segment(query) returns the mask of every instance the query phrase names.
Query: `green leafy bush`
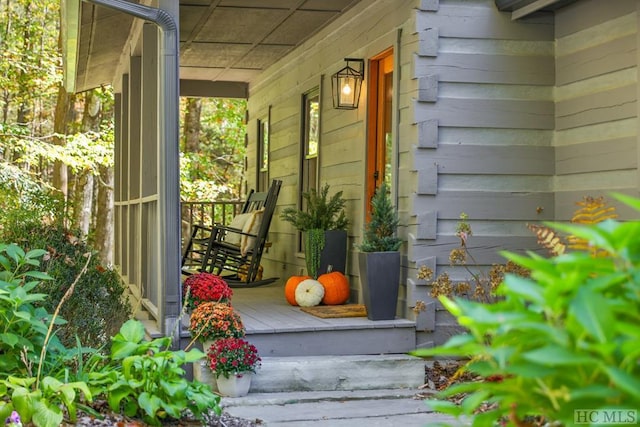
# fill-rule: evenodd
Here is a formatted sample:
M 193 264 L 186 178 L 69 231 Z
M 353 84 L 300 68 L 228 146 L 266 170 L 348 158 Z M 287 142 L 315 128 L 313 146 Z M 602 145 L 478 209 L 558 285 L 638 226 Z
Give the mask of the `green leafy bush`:
M 7 245 L 2 244 L 0 248 L 0 419 L 4 419 L 16 410 L 25 423 L 31 422 L 38 427 L 54 427 L 60 425 L 63 418 L 62 407 L 66 408 L 71 420 L 75 419 L 76 401 L 81 395 L 85 399 L 91 400 L 91 395 L 86 384 L 81 382 L 62 382 L 54 376 L 65 372 L 64 364 L 67 359 L 67 351 L 57 338 L 50 324 L 63 325 L 65 320 L 55 318 L 44 308 L 35 305 L 45 300 L 46 295 L 34 292 L 39 282 L 51 280 L 50 276 L 37 270 L 39 266 L 39 258 L 46 254 L 45 250 L 36 249 L 26 253 L 15 244 Z
M 163 420 L 169 418 L 180 419 L 188 408 L 194 416 L 201 418 L 211 410 L 220 414 L 219 397 L 212 393 L 208 385 L 186 380 L 182 365 L 204 358 L 205 354 L 201 350 L 182 351 L 170 351 L 171 336 L 150 341 L 144 340 L 144 328 L 141 323 L 133 320 L 126 322 L 113 338 L 110 354 L 105 356 L 95 349 L 83 347 L 78 340 L 75 349 L 69 350 L 57 339 L 55 327 L 66 323 L 56 314 L 70 300 L 69 294 L 78 288 L 83 275 L 79 274 L 65 288 L 69 290 L 51 316 L 45 308 L 34 305 L 45 300 L 47 295 L 34 292 L 40 280 L 52 280 L 47 274 L 39 271 L 39 258 L 49 252 L 37 249 L 26 253 L 15 244 L 0 246 L 0 419 L 5 420 L 16 411 L 23 423 L 40 427 L 58 427 L 65 418 L 75 423 L 79 407 L 99 416 L 90 406 L 94 396 L 106 400 L 115 411 L 142 418 L 150 424 L 158 425 Z M 84 267 L 90 263 L 85 259 Z
M 36 306 L 46 298 L 45 294 L 33 292 L 36 287 L 41 280 L 52 280 L 49 276 L 36 270 L 39 265 L 39 259 L 46 252 L 42 250 L 34 250 L 26 253 L 16 245 L 2 245 L 0 247 L 0 376 L 31 374 L 35 366 L 39 363 L 41 351 L 44 344 L 48 329 L 48 322 L 52 319 L 46 309 Z M 63 350 L 58 340 L 54 336 L 50 343 L 51 351 L 48 352 L 49 358 L 44 361 L 47 365 L 55 365 L 54 357 Z
M 497 291 L 504 298 L 490 305 L 456 298 L 441 297 L 442 303 L 469 332 L 454 337 L 439 348 L 415 351 L 415 355 L 426 356 L 441 355 L 472 358 L 465 368 L 485 380 L 451 386 L 439 396 L 445 398 L 463 393 L 467 394 L 460 406 L 448 400 L 432 400 L 428 402 L 434 409 L 448 414 L 473 416 L 473 425 L 490 426 L 499 421 L 505 424 L 518 425 L 531 417 L 543 417 L 546 421 L 574 425 L 575 410 L 636 409 L 640 406 L 640 276 L 640 221 L 620 222 L 608 220 L 593 226 L 558 224 L 552 226 L 587 241 L 591 245 L 609 254 L 603 257 L 593 257 L 587 252 L 574 252 L 547 259 L 531 253 L 528 257 L 507 253 L 503 256 L 531 271 L 531 278 L 508 275 Z M 617 199 L 640 211 L 640 201 L 617 194 Z M 476 413 L 485 402 L 490 402 L 488 411 Z
M 189 409 L 199 419 L 210 410 L 220 413 L 219 396 L 212 393 L 208 385 L 196 381 L 190 382 L 185 379 L 185 373 L 181 365 L 194 362 L 204 357 L 204 353 L 199 349 L 172 351 L 167 350 L 171 343 L 171 337 L 164 337 L 148 341 L 144 340 L 144 327 L 139 321 L 129 320 L 122 327 L 120 331 L 113 339 L 111 350 L 111 360 L 121 365 L 121 369 L 113 370 L 110 377 L 115 379 L 107 388 L 107 396 L 110 407 L 116 411 L 120 411 L 129 416 L 139 416 L 151 425 L 160 425 L 162 419 L 169 418 L 179 419 L 185 409 Z
M 121 326 L 131 315 L 131 309 L 125 294 L 126 288 L 117 271 L 101 265 L 97 256 L 92 256 L 85 274 L 81 276 L 74 292 L 61 308 L 60 315 L 68 322 L 59 330 L 59 339 L 68 347 L 75 346 L 77 336 L 84 345 L 95 348 L 99 348 L 110 344 L 110 337 L 116 334 Z M 74 233 L 57 224 L 48 225 L 40 222 L 30 222 L 14 228 L 12 233 L 5 233 L 5 237 L 25 248 L 46 248 L 47 252 L 40 268 L 53 278 L 38 285 L 37 290 L 50 296 L 40 303 L 51 313 L 57 305 L 69 286 L 79 274 L 86 261 L 85 254 L 94 252 L 86 242 L 79 240 Z

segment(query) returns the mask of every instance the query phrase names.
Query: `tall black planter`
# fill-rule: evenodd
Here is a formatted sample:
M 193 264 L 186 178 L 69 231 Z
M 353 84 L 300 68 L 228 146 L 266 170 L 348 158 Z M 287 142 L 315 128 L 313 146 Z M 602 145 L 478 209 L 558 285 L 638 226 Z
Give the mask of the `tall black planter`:
M 400 251 L 392 252 L 359 252 L 359 270 L 364 302 L 367 310 L 367 317 L 371 320 L 391 320 L 395 318 L 397 305 L 400 277 Z
M 325 232 L 325 244 L 320 257 L 320 265 L 318 273 L 323 274 L 328 271 L 329 266 L 331 266 L 331 271 L 337 271 L 345 274 L 346 264 L 347 240 L 347 232 L 344 230 L 329 230 Z

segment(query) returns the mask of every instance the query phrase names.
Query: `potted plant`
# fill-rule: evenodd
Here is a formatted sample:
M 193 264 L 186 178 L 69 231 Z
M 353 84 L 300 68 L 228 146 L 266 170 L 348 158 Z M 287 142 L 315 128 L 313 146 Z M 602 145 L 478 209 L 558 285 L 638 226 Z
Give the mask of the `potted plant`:
M 190 276 L 184 281 L 183 290 L 183 294 L 184 304 L 188 310 L 192 310 L 202 303 L 207 302 L 229 302 L 233 294 L 232 290 L 227 283 L 222 277 L 206 272 L 201 272 Z
M 245 330 L 240 317 L 234 310 L 229 303 L 210 302 L 200 303 L 193 311 L 191 315 L 189 331 L 191 331 L 192 339 L 202 341 L 206 347 L 207 341 L 211 341 L 223 338 L 228 338 L 232 337 L 239 338 L 245 336 Z
M 397 213 L 388 194 L 388 186 L 383 182 L 381 186 L 377 188 L 371 202 L 372 209 L 370 220 L 367 224 L 362 243 L 357 247 L 361 250 L 358 261 L 364 301 L 367 311 L 367 315 L 370 320 L 389 320 L 395 318 L 400 278 L 400 255 L 399 248 L 403 242 L 396 235 L 399 222 Z
M 256 368 L 260 365 L 261 359 L 255 346 L 251 344 L 242 338 L 231 337 L 214 341 L 207 349 L 207 359 L 209 368 L 216 378 L 218 390 L 223 396 L 234 397 L 238 397 L 246 395 L 249 390 L 251 382 L 252 374 L 256 372 Z
M 283 209 L 280 218 L 292 224 L 298 230 L 304 233 L 305 256 L 308 275 L 315 279 L 321 274 L 328 271 L 329 266 L 333 266 L 331 270 L 345 273 L 346 261 L 347 235 L 346 231 L 348 224 L 344 208 L 346 203 L 340 191 L 329 197 L 330 184 L 325 184 L 318 193 L 314 188 L 302 195 L 306 205 L 304 211 L 291 207 Z

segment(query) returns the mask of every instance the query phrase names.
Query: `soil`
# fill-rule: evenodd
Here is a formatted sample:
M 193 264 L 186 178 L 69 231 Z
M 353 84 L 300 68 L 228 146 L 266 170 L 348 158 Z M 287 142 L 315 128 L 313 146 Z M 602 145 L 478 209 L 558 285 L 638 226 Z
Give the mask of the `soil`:
M 434 394 L 445 389 L 456 382 L 474 381 L 474 377 L 467 373 L 462 373 L 461 369 L 468 361 L 442 361 L 442 362 L 435 360 L 431 366 L 426 365 L 425 372 L 425 384 L 421 387 L 420 397 L 429 398 Z
M 264 425 L 261 420 L 249 420 L 232 416 L 225 412 L 218 416 L 212 412 L 205 417 L 204 422 L 191 418 L 187 417 L 180 420 L 173 420 L 163 423 L 163 426 L 174 427 L 189 427 L 193 426 L 214 427 L 259 427 Z M 77 422 L 75 424 L 67 423 L 62 425 L 66 427 L 74 426 L 93 427 L 105 427 L 109 426 L 124 427 L 146 427 L 147 424 L 139 420 L 125 417 L 119 414 L 111 412 L 101 413 L 102 420 L 79 411 Z

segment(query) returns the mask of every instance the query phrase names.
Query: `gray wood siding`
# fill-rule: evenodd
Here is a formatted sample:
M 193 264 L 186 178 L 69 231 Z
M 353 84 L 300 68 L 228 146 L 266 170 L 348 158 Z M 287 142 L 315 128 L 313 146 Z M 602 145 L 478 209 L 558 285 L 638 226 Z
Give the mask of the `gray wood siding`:
M 426 264 L 440 273 L 446 271 L 455 279 L 467 278 L 468 273 L 463 269 L 450 267 L 449 252 L 461 243 L 455 235 L 456 224 L 462 211 L 468 215 L 474 234 L 469 240 L 469 249 L 482 268 L 505 260 L 497 253 L 502 250 L 536 249 L 536 240 L 526 228 L 527 223 L 554 218 L 554 196 L 551 188 L 555 172 L 553 138 L 556 118 L 553 91 L 555 76 L 553 47 L 554 33 L 552 17 L 538 17 L 522 22 L 512 22 L 510 14 L 498 12 L 492 0 L 454 1 L 440 0 L 438 10 L 418 10 L 415 30 L 423 34 L 419 39 L 427 45 L 416 53 L 414 71 L 418 86 L 413 112 L 418 132 L 418 145 L 414 147 L 413 168 L 416 178 L 415 196 L 411 200 L 412 219 L 408 231 L 408 259 L 416 270 L 410 270 L 407 279 L 408 301 L 424 300 L 430 310 L 417 315 L 419 347 L 441 343 L 457 331 L 455 323 L 430 296 L 430 286 L 416 278 L 417 268 Z
M 440 81 L 453 82 L 543 85 L 554 85 L 553 58 L 548 56 L 540 57 L 532 56 L 516 57 L 507 55 L 478 53 L 473 54 L 443 52 L 434 57 L 416 56 L 415 76 L 430 74 L 438 75 Z
M 637 51 L 638 31 L 637 1 L 627 0 L 608 2 L 581 0 L 559 11 L 556 16 L 556 132 L 555 142 L 556 148 L 555 217 L 558 221 L 571 218 L 576 208 L 576 203 L 586 196 L 606 196 L 612 190 L 636 194 L 638 189 L 638 107 L 637 103 L 638 85 L 637 71 L 638 57 Z M 625 215 L 638 216 L 613 202 Z
M 620 169 L 637 169 L 637 140 L 633 137 L 624 137 L 615 139 L 581 143 L 578 147 L 571 145 L 558 147 L 556 150 L 556 166 L 558 175 L 564 175 L 606 171 L 614 171 Z
M 376 0 L 362 2 L 254 81 L 249 88 L 249 121 L 256 121 L 271 105 L 270 176 L 284 181 L 269 239 L 275 243 L 265 256 L 265 269 L 275 269 L 282 280 L 304 271 L 304 258 L 296 252 L 297 234 L 293 228 L 276 217 L 283 208 L 297 204 L 302 92 L 321 86 L 320 184 L 328 182 L 334 191 L 344 190 L 351 222 L 347 265 L 354 301 L 359 295 L 358 267 L 352 244 L 359 243 L 364 225 L 367 113 L 364 89 L 359 110 L 343 111 L 332 109 L 330 76 L 344 65 L 343 57 L 370 58 L 390 47 L 394 47 L 398 102 L 394 120 L 397 142 L 393 152 L 397 159 L 397 199 L 403 240 L 403 286 L 399 303 L 407 317 L 417 322 L 419 347 L 437 344 L 458 331 L 451 317 L 429 295 L 429 286 L 416 278 L 417 268 L 424 264 L 440 272 L 449 270 L 448 252 L 459 243 L 455 233 L 460 212 L 467 212 L 474 234 L 468 242 L 476 260 L 484 267 L 501 260 L 498 250 L 540 250 L 526 223 L 566 219 L 574 213 L 575 203 L 587 195 L 605 195 L 612 189 L 637 196 L 638 183 L 638 21 L 636 0 L 581 0 L 552 14 L 511 21 L 511 14 L 498 12 L 493 0 Z M 256 170 L 255 126 L 249 126 L 248 188 L 252 188 Z M 410 309 L 419 300 L 425 301 L 428 309 L 416 316 Z M 455 278 L 465 277 L 463 270 L 450 270 Z M 622 216 L 634 214 L 621 207 Z
M 319 184 L 329 183 L 332 192 L 342 191 L 347 203 L 347 212 L 350 222 L 347 261 L 347 271 L 351 284 L 353 300 L 359 299 L 360 288 L 354 244 L 358 242 L 364 228 L 364 178 L 366 166 L 366 128 L 367 98 L 365 81 L 359 109 L 350 111 L 332 109 L 331 76 L 345 65 L 344 58 L 351 57 L 369 59 L 391 47 L 395 49 L 399 68 L 393 71 L 402 75 L 399 89 L 400 109 L 411 109 L 415 86 L 411 78 L 413 55 L 418 44 L 415 30 L 415 10 L 420 0 L 376 0 L 361 2 L 298 49 L 273 66 L 249 86 L 249 121 L 254 124 L 271 105 L 269 178 L 284 180 L 268 239 L 274 244 L 263 257 L 264 269 L 280 277 L 282 285 L 290 275 L 298 275 L 306 270 L 303 254 L 297 252 L 297 232 L 291 225 L 282 221 L 278 215 L 285 207 L 296 206 L 298 198 L 301 130 L 301 98 L 303 93 L 317 86 L 321 87 L 320 102 Z M 398 156 L 407 157 L 416 143 L 417 137 L 412 114 L 401 114 Z M 252 189 L 256 173 L 256 126 L 248 126 L 248 142 L 247 186 Z M 413 163 L 408 158 L 398 173 L 401 190 L 399 206 L 406 206 L 406 201 L 413 188 L 405 185 L 408 167 Z M 400 303 L 404 306 L 404 295 Z
M 554 164 L 548 160 L 553 158 L 553 147 L 508 146 L 504 147 L 496 146 L 467 146 L 460 150 L 460 145 L 446 144 L 440 144 L 437 150 L 427 150 L 417 149 L 414 160 L 416 168 L 431 162 L 436 165 L 439 174 L 484 174 L 507 175 L 552 175 L 554 171 Z

